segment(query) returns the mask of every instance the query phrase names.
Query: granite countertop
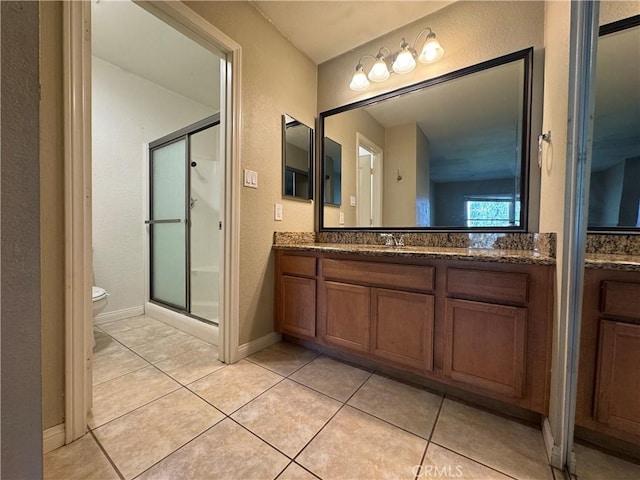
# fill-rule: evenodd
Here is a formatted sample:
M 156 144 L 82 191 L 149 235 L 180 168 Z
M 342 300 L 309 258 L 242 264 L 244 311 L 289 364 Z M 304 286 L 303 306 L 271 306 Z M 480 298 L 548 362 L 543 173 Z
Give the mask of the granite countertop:
M 273 248 L 281 250 L 306 251 L 330 253 L 359 254 L 368 256 L 389 257 L 407 257 L 441 259 L 487 261 L 504 263 L 555 265 L 555 258 L 526 250 L 512 250 L 481 248 L 463 248 L 420 246 L 406 246 L 402 247 L 375 245 L 334 243 L 301 243 L 292 244 L 275 244 Z
M 587 253 L 585 257 L 585 264 L 586 268 L 628 271 L 640 271 L 640 256 L 636 255 L 607 254 Z

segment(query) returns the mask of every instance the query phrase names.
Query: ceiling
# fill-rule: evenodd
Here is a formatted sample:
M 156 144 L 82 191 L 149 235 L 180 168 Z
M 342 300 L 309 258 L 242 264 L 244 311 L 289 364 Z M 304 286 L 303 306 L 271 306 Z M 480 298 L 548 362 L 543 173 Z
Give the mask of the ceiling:
M 403 0 L 389 1 L 346 1 L 336 0 L 314 1 L 263 1 L 255 0 L 250 2 L 291 42 L 317 64 L 322 63 L 436 11 L 452 3 L 452 0 L 407 1 Z

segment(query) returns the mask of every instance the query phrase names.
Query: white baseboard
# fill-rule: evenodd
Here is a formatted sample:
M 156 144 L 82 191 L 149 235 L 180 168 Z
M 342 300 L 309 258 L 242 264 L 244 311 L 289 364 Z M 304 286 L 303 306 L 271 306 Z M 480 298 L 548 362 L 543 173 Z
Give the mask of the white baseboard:
M 145 314 L 152 318 L 163 322 L 173 327 L 183 331 L 204 341 L 212 344 L 218 347 L 219 334 L 219 330 L 218 326 L 209 324 L 181 314 L 157 305 L 153 303 L 147 302 L 145 306 Z
M 64 424 L 60 424 L 43 431 L 43 455 L 58 448 L 63 446 L 65 443 L 65 428 Z
M 260 350 L 276 343 L 280 342 L 282 338 L 281 334 L 276 332 L 272 332 L 264 336 L 241 345 L 238 348 L 238 359 L 244 358 Z
M 558 448 L 555 444 L 552 431 L 550 425 L 548 417 L 543 418 L 542 429 L 543 439 L 545 446 L 546 450 L 548 459 L 550 464 L 557 469 L 564 470 L 564 466 L 562 464 Z
M 143 306 L 134 307 L 110 312 L 105 312 L 98 315 L 94 318 L 94 325 L 98 325 L 110 322 L 124 319 L 142 315 L 146 312 Z

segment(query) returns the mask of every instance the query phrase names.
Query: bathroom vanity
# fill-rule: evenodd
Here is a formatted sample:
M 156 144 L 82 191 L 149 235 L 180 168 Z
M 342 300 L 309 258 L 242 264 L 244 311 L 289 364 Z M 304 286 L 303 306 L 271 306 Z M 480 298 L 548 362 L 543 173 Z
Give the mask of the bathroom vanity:
M 576 410 L 576 434 L 590 439 L 589 431 L 613 437 L 640 446 L 640 263 L 637 256 L 587 255 L 584 288 L 577 401 Z
M 548 412 L 554 273 L 555 259 L 532 252 L 485 249 L 310 243 L 299 243 L 291 245 L 275 245 L 276 271 L 276 293 L 275 310 L 277 330 L 292 339 L 367 365 L 434 381 L 445 389 L 451 387 L 543 414 Z

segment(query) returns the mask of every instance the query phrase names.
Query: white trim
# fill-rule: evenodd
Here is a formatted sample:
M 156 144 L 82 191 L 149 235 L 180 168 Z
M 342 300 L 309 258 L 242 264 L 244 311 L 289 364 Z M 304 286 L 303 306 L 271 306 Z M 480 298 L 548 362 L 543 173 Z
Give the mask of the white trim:
M 276 332 L 272 332 L 266 335 L 239 346 L 238 351 L 238 360 L 239 360 L 253 354 L 254 353 L 276 343 L 280 342 L 282 339 L 282 335 Z
M 145 311 L 144 306 L 139 306 L 108 312 L 102 313 L 96 316 L 93 321 L 94 325 L 100 325 L 111 322 L 125 319 L 133 317 L 138 316 L 144 315 Z
M 560 452 L 559 448 L 555 444 L 554 440 L 553 435 L 548 417 L 545 417 L 542 424 L 542 429 L 543 439 L 545 446 L 548 460 L 550 464 L 554 467 L 558 469 L 563 469 Z
M 92 284 L 91 215 L 91 109 L 90 2 L 63 2 L 64 120 L 64 157 L 65 247 L 65 442 L 69 443 L 83 436 L 87 429 L 86 415 L 91 406 L 92 384 L 90 380 L 92 348 L 93 343 L 91 290 Z
M 373 196 L 374 205 L 372 205 L 373 211 L 371 214 L 373 218 L 373 227 L 378 227 L 382 226 L 382 205 L 383 183 L 383 149 L 377 145 L 360 132 L 356 132 L 356 158 L 359 159 L 359 149 L 362 145 L 374 154 L 374 169 L 373 180 L 375 189 L 372 189 L 371 195 Z M 358 219 L 359 214 L 360 196 L 359 188 L 360 182 L 359 161 L 356 164 L 356 192 L 358 204 L 356 210 L 356 217 L 358 226 L 362 226 Z
M 166 308 L 160 306 L 153 303 L 148 302 L 145 306 L 146 315 L 150 317 L 163 322 L 211 344 L 219 346 L 219 327 L 214 325 L 208 324 L 198 320 Z
M 63 423 L 47 429 L 43 433 L 43 454 L 46 454 L 56 449 L 65 445 L 65 424 Z

